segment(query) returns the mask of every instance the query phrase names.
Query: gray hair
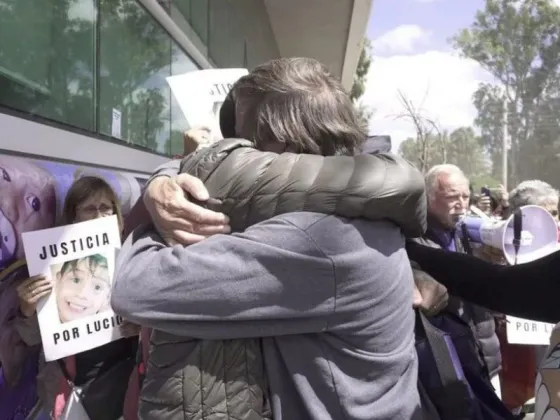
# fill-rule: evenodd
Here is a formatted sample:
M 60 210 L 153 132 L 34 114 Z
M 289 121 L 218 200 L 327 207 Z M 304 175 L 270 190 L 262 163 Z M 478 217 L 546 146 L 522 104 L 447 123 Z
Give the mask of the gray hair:
M 442 175 L 452 176 L 454 175 L 463 178 L 468 184 L 468 179 L 465 175 L 463 171 L 457 166 L 452 164 L 442 164 L 431 167 L 425 176 L 426 190 L 428 197 L 433 196 L 439 187 L 439 180 Z
M 355 108 L 349 96 L 338 80 L 334 78 L 319 61 L 309 58 L 280 58 L 268 62 L 257 67 L 237 81 L 230 92 L 235 106 L 236 136 L 252 140 L 259 150 L 268 144 L 282 144 L 285 150 L 301 153 L 328 155 L 354 155 L 360 152 L 367 135 L 362 128 Z
M 543 206 L 550 203 L 558 202 L 559 196 L 559 192 L 546 182 L 538 180 L 530 180 L 522 182 L 509 193 L 509 201 L 511 210 L 514 211 L 523 206 L 528 205 L 534 205 Z

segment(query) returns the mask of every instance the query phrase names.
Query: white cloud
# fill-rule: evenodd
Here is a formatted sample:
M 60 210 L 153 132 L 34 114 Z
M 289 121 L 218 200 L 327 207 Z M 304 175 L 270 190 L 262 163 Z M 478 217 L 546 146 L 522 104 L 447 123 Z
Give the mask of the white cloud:
M 373 51 L 378 55 L 410 53 L 414 51 L 417 47 L 425 45 L 429 42 L 430 37 L 430 33 L 417 25 L 404 24 L 406 25 L 400 25 L 376 38 L 373 42 Z
M 452 53 L 441 51 L 430 51 L 425 53 L 413 55 L 397 55 L 389 57 L 374 57 L 369 74 L 365 93 L 362 99 L 363 103 L 372 108 L 375 112 L 370 123 L 370 131 L 374 134 L 390 134 L 393 141 L 393 148 L 395 152 L 401 142 L 415 133 L 413 125 L 409 121 L 395 118 L 404 111 L 398 97 L 399 89 L 417 107 L 422 106 L 421 112 L 426 117 L 437 121 L 443 129 L 452 129 L 473 124 L 475 109 L 472 103 L 472 96 L 480 82 L 490 80 L 490 76 L 474 61 L 461 58 Z

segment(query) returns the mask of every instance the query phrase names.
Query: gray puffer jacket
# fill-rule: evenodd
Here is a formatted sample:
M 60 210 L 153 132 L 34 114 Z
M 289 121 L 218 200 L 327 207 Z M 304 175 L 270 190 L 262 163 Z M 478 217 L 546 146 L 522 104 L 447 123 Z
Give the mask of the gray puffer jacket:
M 203 181 L 212 198 L 207 206 L 229 215 L 233 231 L 242 231 L 249 226 L 283 213 L 301 211 L 311 211 L 351 218 L 366 218 L 372 220 L 388 219 L 399 225 L 408 237 L 421 236 L 426 228 L 426 202 L 423 176 L 403 158 L 389 154 L 328 157 L 285 153 L 279 154 L 256 151 L 247 140 L 225 140 L 205 149 L 200 150 L 180 162 L 180 172 L 192 174 Z M 140 399 L 139 419 L 179 420 L 258 420 L 271 418 L 265 369 L 261 351 L 261 342 L 257 339 L 206 341 L 177 336 L 154 330 L 151 337 L 148 367 Z M 179 163 L 175 161 L 159 169 L 155 175 L 176 175 L 179 170 Z

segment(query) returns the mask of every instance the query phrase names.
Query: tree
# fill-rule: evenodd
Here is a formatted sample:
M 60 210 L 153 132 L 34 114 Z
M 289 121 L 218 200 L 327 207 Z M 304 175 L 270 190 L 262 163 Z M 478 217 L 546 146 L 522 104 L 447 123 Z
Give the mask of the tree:
M 429 133 L 423 139 L 413 138 L 409 138 L 402 143 L 399 148 L 399 153 L 408 160 L 414 164 L 421 170 L 425 172 L 434 165 L 446 163 L 457 165 L 473 183 L 479 183 L 484 179 L 486 184 L 490 178 L 490 166 L 483 149 L 480 137 L 477 137 L 472 127 L 461 127 L 449 133 L 446 131 Z M 419 151 L 425 150 L 425 161 Z M 445 149 L 442 148 L 442 138 L 445 142 Z M 493 182 L 490 184 L 497 184 Z
M 356 70 L 354 76 L 354 80 L 351 89 L 350 93 L 350 97 L 353 101 L 357 101 L 365 92 L 367 77 L 371 64 L 372 60 L 371 53 L 371 41 L 365 37 L 362 43 L 362 47 Z
M 423 100 L 420 106 L 416 106 L 403 92 L 398 91 L 398 96 L 404 111 L 396 117 L 410 122 L 413 126 L 416 134 L 415 138 L 408 139 L 402 144 L 407 150 L 403 150 L 403 155 L 411 161 L 416 163 L 418 168 L 424 173 L 432 166 L 431 159 L 433 151 L 439 146 L 443 159 L 446 160 L 446 140 L 437 123 L 433 120 L 423 115 L 422 110 Z
M 537 161 L 543 150 L 534 143 L 539 139 L 536 135 L 542 120 L 539 116 L 539 111 L 543 112 L 542 103 L 558 83 L 557 75 L 560 62 L 560 10 L 552 0 L 486 0 L 484 9 L 478 11 L 471 26 L 459 32 L 452 40 L 453 45 L 466 57 L 476 61 L 495 78 L 496 83 L 482 83 L 473 98 L 478 114 L 475 124 L 480 128 L 484 145 L 492 160 L 494 173 L 498 174 L 501 169 L 502 141 L 502 129 L 505 109 L 510 140 L 509 161 L 509 177 L 512 185 L 530 176 L 539 174 Z
M 369 120 L 372 115 L 372 111 L 364 104 L 358 101 L 365 92 L 368 73 L 372 62 L 371 43 L 367 37 L 362 42 L 362 47 L 352 86 L 350 92 L 350 97 L 354 103 L 359 116 L 365 128 L 367 128 L 369 124 Z
M 459 166 L 471 181 L 481 178 L 488 177 L 490 173 L 490 163 L 485 155 L 480 136 L 476 136 L 475 130 L 471 127 L 462 127 L 455 130 L 449 134 L 448 151 L 448 158 L 447 163 L 451 163 Z
M 436 121 L 424 115 L 422 105 L 427 96 L 428 91 L 420 105 L 415 105 L 403 92 L 399 91 L 398 95 L 404 111 L 396 117 L 410 121 L 415 130 L 415 137 L 408 138 L 399 146 L 399 153 L 408 160 L 417 166 L 419 170 L 425 173 L 434 165 L 447 163 L 454 164 L 460 167 L 470 179 L 484 177 L 488 177 L 490 169 L 482 144 L 481 138 L 477 137 L 473 127 L 465 127 L 459 128 L 450 133 L 442 129 Z

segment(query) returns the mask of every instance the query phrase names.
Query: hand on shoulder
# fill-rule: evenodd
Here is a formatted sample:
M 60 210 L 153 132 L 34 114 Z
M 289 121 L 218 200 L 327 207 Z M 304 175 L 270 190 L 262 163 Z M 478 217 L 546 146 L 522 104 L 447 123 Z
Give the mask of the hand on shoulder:
M 209 210 L 191 201 L 188 197 L 191 196 L 200 203 L 209 200 L 209 194 L 201 181 L 197 178 L 187 174 L 180 174 L 174 177 L 160 176 L 153 179 L 148 186 L 144 194 L 145 205 L 158 232 L 169 245 L 179 244 L 188 245 L 195 243 L 215 234 L 230 233 L 229 220 L 226 215 Z
M 430 275 L 418 268 L 412 268 L 415 283 L 414 288 L 413 306 L 422 310 L 426 315 L 430 316 L 437 315 L 439 312 L 447 307 L 449 296 L 446 287 L 434 280 Z

